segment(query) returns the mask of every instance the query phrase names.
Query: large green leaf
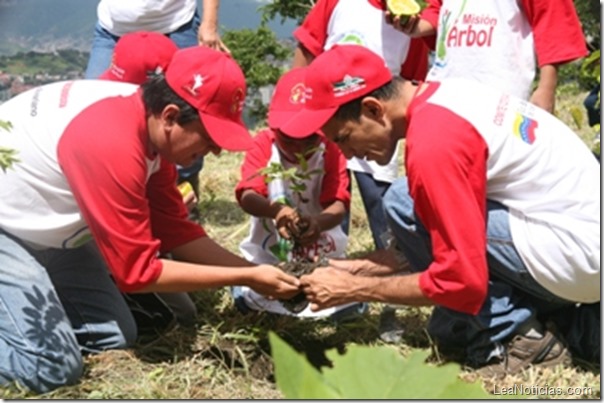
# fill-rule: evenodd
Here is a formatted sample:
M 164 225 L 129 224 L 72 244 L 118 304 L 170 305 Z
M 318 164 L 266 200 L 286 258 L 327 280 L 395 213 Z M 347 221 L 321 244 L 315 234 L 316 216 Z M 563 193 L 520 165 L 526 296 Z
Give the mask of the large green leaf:
M 324 369 L 322 373 L 313 367 L 302 355 L 291 348 L 276 335 L 271 334 L 270 339 L 275 368 L 275 375 L 278 386 L 287 399 L 337 398 L 342 399 L 482 399 L 493 397 L 478 383 L 467 383 L 459 378 L 460 368 L 456 363 L 437 366 L 425 363 L 429 351 L 415 350 L 406 358 L 393 348 L 385 346 L 368 346 L 350 345 L 346 353 L 341 355 L 335 350 L 330 350 L 325 353 L 332 363 L 332 367 Z
M 275 365 L 275 376 L 277 385 L 287 399 L 333 399 L 341 397 L 333 386 L 328 384 L 323 378 L 320 372 L 315 369 L 301 354 L 297 352 L 275 334 L 271 332 L 269 335 L 271 350 Z

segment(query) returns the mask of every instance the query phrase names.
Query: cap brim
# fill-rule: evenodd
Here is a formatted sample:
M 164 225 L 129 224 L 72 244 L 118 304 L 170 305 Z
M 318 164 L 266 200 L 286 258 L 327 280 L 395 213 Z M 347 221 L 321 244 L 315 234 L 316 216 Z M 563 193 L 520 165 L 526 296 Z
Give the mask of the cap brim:
M 204 113 L 200 113 L 200 119 L 213 141 L 221 148 L 230 151 L 247 151 L 253 144 L 253 140 L 247 128 L 242 124 L 230 120 L 218 118 Z
M 106 70 L 98 77 L 98 79 L 105 80 L 110 80 L 114 77 L 112 77 L 110 69 Z
M 279 129 L 292 118 L 299 111 L 278 111 L 269 109 L 268 116 L 268 124 L 271 129 Z
M 280 127 L 280 130 L 290 136 L 301 138 L 320 131 L 321 127 L 334 115 L 338 108 L 337 106 L 320 110 L 302 109 L 298 112 L 290 119 Z

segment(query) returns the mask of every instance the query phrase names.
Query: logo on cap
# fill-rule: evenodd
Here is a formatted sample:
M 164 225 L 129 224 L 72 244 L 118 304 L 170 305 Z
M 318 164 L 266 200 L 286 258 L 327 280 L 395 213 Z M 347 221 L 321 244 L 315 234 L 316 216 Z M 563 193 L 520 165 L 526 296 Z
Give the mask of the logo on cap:
M 243 109 L 244 97 L 244 93 L 242 88 L 241 87 L 237 87 L 232 98 L 232 102 L 230 110 L 233 115 L 239 112 Z
M 198 95 L 199 95 L 197 90 L 203 85 L 203 78 L 200 74 L 197 74 L 193 75 L 192 79 L 189 85 L 185 85 L 182 87 L 194 97 L 198 97 Z
M 361 77 L 353 77 L 349 75 L 345 75 L 342 81 L 334 83 L 333 86 L 334 96 L 337 97 L 344 96 L 351 93 L 361 90 L 366 87 L 365 80 Z
M 289 99 L 290 103 L 296 105 L 305 103 L 306 94 L 304 93 L 306 92 L 304 83 L 298 83 L 293 86 L 291 90 Z

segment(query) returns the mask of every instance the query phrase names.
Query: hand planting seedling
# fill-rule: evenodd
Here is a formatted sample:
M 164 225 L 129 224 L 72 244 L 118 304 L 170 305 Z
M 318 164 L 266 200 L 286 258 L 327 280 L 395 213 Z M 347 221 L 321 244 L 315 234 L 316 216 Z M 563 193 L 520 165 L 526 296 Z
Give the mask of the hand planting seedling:
M 284 205 L 275 218 L 276 227 L 281 238 L 274 246 L 272 252 L 282 261 L 278 266 L 285 272 L 299 278 L 303 275 L 310 274 L 315 268 L 327 265 L 327 260 L 321 256 L 315 261 L 309 261 L 304 252 L 304 245 L 315 242 L 320 234 L 320 230 L 316 222 L 312 217 L 302 214 L 300 207 L 309 201 L 302 195 L 307 189 L 307 182 L 315 175 L 323 174 L 323 169 L 310 169 L 306 155 L 313 155 L 319 147 L 313 147 L 305 152 L 295 154 L 298 161 L 297 166 L 285 169 L 281 164 L 272 162 L 265 168 L 259 170 L 258 174 L 263 176 L 267 184 L 276 180 L 280 180 L 287 184 L 292 196 L 291 200 L 284 198 L 277 201 Z M 308 304 L 305 294 L 301 293 L 290 299 L 281 301 L 285 308 L 295 313 L 301 312 Z

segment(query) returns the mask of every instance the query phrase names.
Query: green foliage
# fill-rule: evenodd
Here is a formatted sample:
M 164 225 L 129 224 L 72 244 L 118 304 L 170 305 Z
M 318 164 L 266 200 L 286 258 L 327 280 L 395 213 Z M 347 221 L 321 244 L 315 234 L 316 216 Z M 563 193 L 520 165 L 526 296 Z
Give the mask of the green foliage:
M 326 351 L 326 355 L 332 364 L 330 368 L 324 367 L 321 372 L 315 368 L 299 353 L 289 346 L 274 333 L 270 333 L 269 337 L 275 368 L 275 376 L 277 385 L 287 399 L 447 399 L 484 399 L 493 397 L 484 390 L 480 384 L 463 382 L 458 376 L 461 370 L 457 364 L 448 364 L 441 366 L 434 366 L 425 362 L 430 352 L 417 350 L 410 354 L 408 358 L 404 358 L 393 348 L 386 346 L 371 346 L 351 345 L 345 354 L 341 355 L 334 349 Z
M 284 71 L 283 67 L 284 61 L 291 59 L 292 54 L 290 49 L 278 41 L 275 33 L 263 22 L 256 30 L 249 29 L 226 31 L 222 37 L 225 44 L 231 49 L 233 57 L 239 63 L 246 78 L 246 83 L 248 87 L 248 94 L 252 94 L 252 104 L 250 110 L 251 117 L 263 122 L 267 111 L 261 100 L 254 97 L 259 88 L 276 83 Z
M 264 176 L 266 184 L 278 179 L 289 182 L 289 188 L 295 196 L 294 207 L 296 207 L 298 203 L 305 203 L 309 200 L 304 199 L 302 194 L 307 188 L 306 181 L 310 180 L 313 176 L 324 172 L 323 169 L 319 169 L 309 170 L 308 161 L 305 156 L 314 154 L 320 148 L 316 147 L 302 153 L 294 153 L 298 161 L 298 166 L 286 169 L 279 163 L 272 162 L 266 167 L 258 171 L 258 174 Z
M 593 50 L 600 49 L 600 3 L 596 0 L 574 0 L 574 4 L 582 26 L 585 36 Z
M 19 162 L 19 158 L 16 158 L 17 151 L 3 147 L 0 147 L 0 169 L 5 173 L 7 169 L 11 168 L 14 163 Z M 11 130 L 12 126 L 10 122 L 0 120 L 0 129 L 7 131 L 7 132 Z
M 278 15 L 281 17 L 281 22 L 284 22 L 287 18 L 295 20 L 300 24 L 304 18 L 313 6 L 315 2 L 311 0 L 298 0 L 294 1 L 290 0 L 273 0 L 273 1 L 259 8 L 263 15 L 263 21 L 269 21 L 273 19 Z
M 591 89 L 595 86 L 600 84 L 601 80 L 601 50 L 597 49 L 590 54 L 587 58 L 583 60 L 580 71 L 581 78 L 583 82 L 587 83 L 587 88 Z M 598 101 L 598 107 L 599 105 L 599 99 Z

